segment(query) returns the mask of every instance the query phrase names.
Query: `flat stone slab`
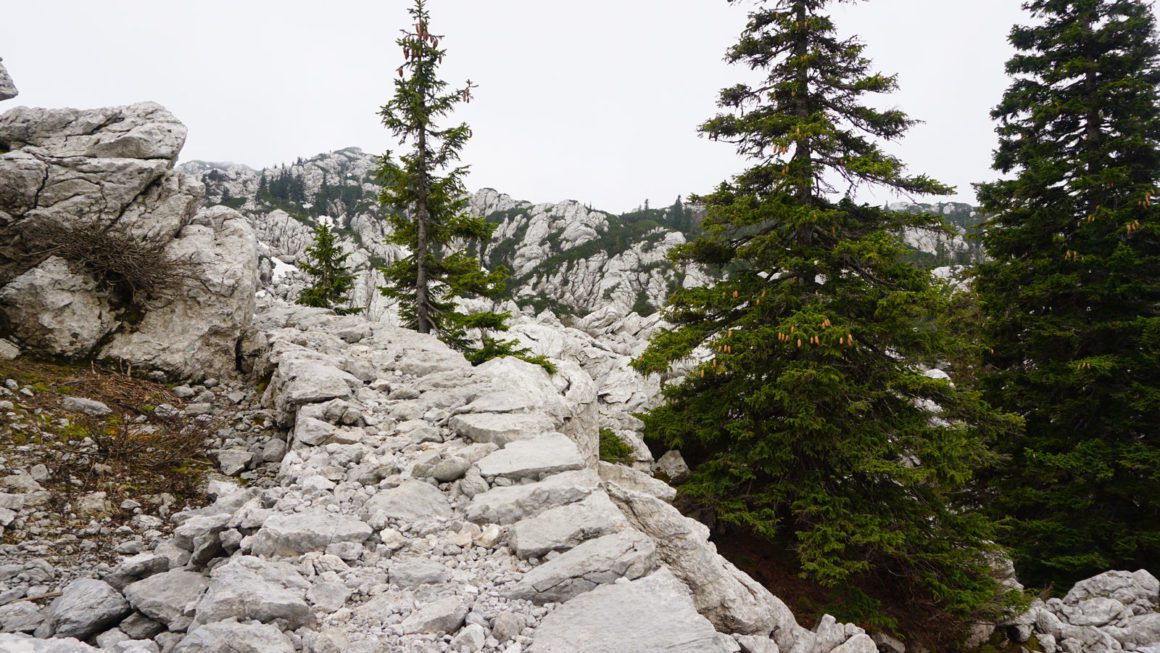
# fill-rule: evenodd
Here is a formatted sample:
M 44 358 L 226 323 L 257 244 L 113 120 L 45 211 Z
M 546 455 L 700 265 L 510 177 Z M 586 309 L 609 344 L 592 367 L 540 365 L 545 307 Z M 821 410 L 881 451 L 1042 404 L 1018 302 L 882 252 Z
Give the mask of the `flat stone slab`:
M 576 596 L 594 589 L 600 585 L 613 583 L 622 578 L 634 580 L 652 572 L 657 566 L 656 548 L 651 539 L 636 530 L 630 529 L 588 541 L 528 572 L 516 585 L 509 595 L 513 598 L 530 600 L 540 604 L 550 602 L 563 603 Z
M 285 563 L 271 562 L 248 556 L 236 556 L 213 570 L 209 587 L 198 605 L 195 622 L 199 624 L 209 624 L 230 619 L 268 623 L 277 620 L 284 620 L 292 630 L 312 622 L 313 616 L 304 596 L 309 585 L 291 565 Z
M 45 618 L 34 634 L 40 638 L 54 637 L 85 639 L 115 624 L 131 612 L 130 605 L 118 591 L 105 582 L 92 579 L 78 579 L 68 584 L 46 610 Z
M 295 556 L 314 551 L 325 551 L 330 544 L 346 542 L 361 543 L 371 536 L 372 530 L 369 525 L 355 517 L 321 511 L 313 511 L 304 513 L 276 514 L 268 518 L 255 536 L 251 549 L 256 556 Z
M 599 477 L 591 470 L 580 470 L 558 474 L 536 483 L 495 488 L 475 496 L 467 507 L 468 520 L 478 523 L 510 524 L 535 515 L 549 509 L 582 500 L 593 492 L 599 485 Z
M 295 649 L 290 640 L 275 626 L 263 624 L 250 624 L 230 622 L 223 622 L 202 626 L 191 632 L 176 646 L 173 653 L 294 653 Z
M 546 616 L 533 636 L 529 653 L 623 653 L 629 651 L 645 651 L 669 653 L 726 653 L 737 650 L 732 638 L 717 633 L 708 621 L 697 613 L 688 590 L 668 570 L 661 570 L 647 577 L 634 581 L 601 586 L 569 601 Z
M 426 604 L 415 611 L 402 622 L 402 629 L 404 634 L 424 633 L 435 633 L 439 634 L 455 632 L 463 625 L 468 612 L 468 606 L 457 597 L 445 597 Z
M 175 570 L 154 575 L 125 587 L 124 593 L 132 607 L 148 617 L 166 625 L 171 631 L 185 631 L 192 622 L 198 604 L 209 585 L 208 579 L 199 573 L 183 570 Z
M 675 498 L 677 491 L 666 483 L 645 473 L 627 466 L 600 461 L 598 465 L 598 472 L 601 479 L 607 482 L 615 483 L 627 489 L 653 496 L 670 504 Z
M 408 480 L 397 487 L 379 492 L 364 504 L 362 516 L 372 528 L 381 529 L 393 521 L 410 523 L 426 521 L 435 518 L 446 518 L 451 516 L 452 512 L 447 496 L 437 488 L 425 482 Z
M 509 544 L 515 554 L 521 558 L 540 557 L 552 551 L 566 551 L 586 541 L 628 528 L 627 520 L 604 492 L 596 492 L 581 501 L 548 510 L 536 516 L 516 523 L 511 529 Z
M 555 433 L 531 439 L 513 442 L 477 462 L 476 466 L 483 477 L 502 477 L 514 480 L 529 478 L 538 478 L 567 471 L 583 469 L 586 464 L 575 443 L 563 434 Z
M 511 442 L 537 437 L 555 430 L 555 425 L 552 420 L 540 413 L 517 414 L 503 413 L 485 413 L 460 414 L 450 418 L 449 427 L 462 437 L 478 443 L 492 443 L 503 446 Z

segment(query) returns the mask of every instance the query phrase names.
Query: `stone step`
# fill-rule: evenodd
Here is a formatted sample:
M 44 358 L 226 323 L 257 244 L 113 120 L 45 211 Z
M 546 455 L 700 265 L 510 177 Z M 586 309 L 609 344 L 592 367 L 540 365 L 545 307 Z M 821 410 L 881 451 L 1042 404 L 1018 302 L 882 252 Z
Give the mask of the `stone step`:
M 526 479 L 540 479 L 554 474 L 585 468 L 585 463 L 575 443 L 563 434 L 553 433 L 532 439 L 513 442 L 477 462 L 476 467 L 482 476 L 489 479 L 499 477 L 515 481 Z
M 469 520 L 478 523 L 511 524 L 526 518 L 534 516 L 546 510 L 582 500 L 593 492 L 599 485 L 600 478 L 591 470 L 581 470 L 561 473 L 535 483 L 495 488 L 475 496 L 467 507 L 466 513 Z
M 656 547 L 648 537 L 636 530 L 630 529 L 588 541 L 528 572 L 508 594 L 513 598 L 530 600 L 539 604 L 551 602 L 562 603 L 597 586 L 616 582 L 620 577 L 633 580 L 651 573 L 657 566 Z
M 512 526 L 508 544 L 519 558 L 540 557 L 552 551 L 566 551 L 588 540 L 628 528 L 627 520 L 611 501 L 606 493 L 598 491 L 581 501 L 548 510 L 534 517 L 523 520 Z

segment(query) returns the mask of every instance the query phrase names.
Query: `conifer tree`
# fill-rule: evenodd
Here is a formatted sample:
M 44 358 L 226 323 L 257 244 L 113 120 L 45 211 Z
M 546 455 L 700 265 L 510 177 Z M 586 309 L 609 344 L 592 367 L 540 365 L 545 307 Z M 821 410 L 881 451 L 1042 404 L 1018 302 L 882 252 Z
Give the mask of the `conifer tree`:
M 671 296 L 666 315 L 675 326 L 656 337 L 634 365 L 644 373 L 661 373 L 682 362 L 693 361 L 684 379 L 664 388 L 665 403 L 644 417 L 648 439 L 682 450 L 694 465 L 693 479 L 681 488 L 685 497 L 725 522 L 740 525 L 794 551 L 802 573 L 824 585 L 865 586 L 883 582 L 924 605 L 934 604 L 963 618 L 995 605 L 998 590 L 984 562 L 992 523 L 956 502 L 965 483 L 988 457 L 987 439 L 1014 426 L 1015 420 L 991 410 L 973 394 L 924 373 L 918 364 L 936 362 L 958 342 L 934 323 L 948 300 L 929 274 L 910 262 L 899 234 L 906 227 L 938 227 L 938 216 L 894 212 L 853 202 L 847 194 L 863 183 L 912 194 L 945 194 L 951 189 L 927 176 L 907 174 L 901 161 L 883 152 L 878 142 L 900 138 L 913 123 L 902 111 L 874 109 L 863 102 L 863 95 L 893 91 L 896 78 L 872 72 L 860 41 L 839 39 L 826 9 L 838 0 L 769 0 L 757 2 L 739 42 L 728 51 L 727 61 L 761 72 L 761 82 L 724 88 L 718 102 L 723 111 L 700 127 L 704 136 L 733 143 L 751 167 L 695 201 L 708 208 L 699 237 L 676 251 L 677 259 L 723 269 L 724 277 L 712 287 L 679 289 Z
M 383 186 L 379 201 L 386 208 L 393 231 L 388 242 L 406 247 L 411 254 L 382 268 L 388 284 L 380 289 L 383 295 L 398 301 L 403 322 L 421 333 L 433 333 L 449 345 L 464 352 L 476 364 L 505 354 L 520 357 L 552 369 L 548 360 L 531 355 L 514 341 L 502 341 L 491 334 L 507 330 L 508 313 L 493 311 L 464 312 L 458 298 L 500 299 L 508 273 L 503 266 L 487 272 L 467 244 L 489 241 L 495 226 L 468 213 L 468 198 L 463 180 L 469 168 L 460 164 L 460 152 L 472 134 L 466 123 L 442 128 L 438 122 L 471 97 L 471 81 L 454 91 L 437 74 L 446 52 L 440 48 L 441 36 L 432 33 L 425 0 L 416 0 L 409 12 L 415 24 L 397 40 L 405 58 L 394 82 L 394 97 L 379 110 L 383 123 L 409 151 L 396 158 L 389 152 L 379 159 L 378 180 Z
M 346 268 L 346 260 L 349 255 L 338 246 L 332 230 L 327 224 L 317 223 L 314 227 L 315 238 L 312 244 L 305 249 L 305 259 L 299 262 L 299 268 L 309 275 L 312 280 L 311 285 L 302 291 L 297 301 L 301 305 L 333 309 L 337 314 L 354 314 L 362 309 L 348 307 L 350 300 L 349 295 L 353 287 L 354 277 Z
M 1151 4 L 1135 0 L 1036 0 L 1023 3 L 1032 20 L 1011 30 L 1010 40 L 1017 52 L 1006 67 L 1014 79 L 994 113 L 1000 140 L 993 166 L 1010 177 L 978 187 L 983 210 L 993 217 L 985 224 L 984 243 L 992 260 L 980 267 L 976 285 L 988 324 L 991 372 L 984 378 L 989 399 L 1026 417 L 1025 436 L 1003 447 L 1007 460 L 990 506 L 1013 521 L 1009 536 L 1023 582 L 1069 587 L 1073 581 L 1110 568 L 1160 572 L 1160 354 L 1160 222 L 1154 202 L 1160 167 L 1160 124 L 1158 46 Z

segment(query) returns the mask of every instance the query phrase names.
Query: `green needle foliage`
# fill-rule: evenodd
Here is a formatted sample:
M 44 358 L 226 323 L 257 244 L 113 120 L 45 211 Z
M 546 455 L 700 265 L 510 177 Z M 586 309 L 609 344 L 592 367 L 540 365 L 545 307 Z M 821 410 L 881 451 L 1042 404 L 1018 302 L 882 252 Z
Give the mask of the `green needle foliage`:
M 297 301 L 300 305 L 333 309 L 337 314 L 344 315 L 358 313 L 362 309 L 349 307 L 350 299 L 349 295 L 353 286 L 354 276 L 346 269 L 346 260 L 349 255 L 338 246 L 333 232 L 327 224 L 319 223 L 314 226 L 315 237 L 312 244 L 306 248 L 304 260 L 299 262 L 299 266 L 312 280 L 310 285 L 302 291 Z
M 531 356 L 514 341 L 497 340 L 492 334 L 507 329 L 508 313 L 488 311 L 469 313 L 461 311 L 456 298 L 481 298 L 495 301 L 502 296 L 508 273 L 503 266 L 487 272 L 465 244 L 489 241 L 495 226 L 468 214 L 468 196 L 462 180 L 468 168 L 459 164 L 460 152 L 472 133 L 465 123 L 441 129 L 437 123 L 461 103 L 470 101 L 472 86 L 469 80 L 463 88 L 452 91 L 436 74 L 446 52 L 438 46 L 442 37 L 429 32 L 430 18 L 424 0 L 417 0 L 409 11 L 416 24 L 396 41 L 406 57 L 394 82 L 395 96 L 379 110 L 383 124 L 410 150 L 396 159 L 390 152 L 381 157 L 378 178 L 383 187 L 380 197 L 394 231 L 388 242 L 406 247 L 412 254 L 382 268 L 388 284 L 380 289 L 384 296 L 397 300 L 404 323 L 422 333 L 433 333 L 446 343 L 464 352 L 475 365 L 498 356 L 515 355 L 551 368 L 546 359 Z
M 762 81 L 725 88 L 720 95 L 721 113 L 700 128 L 711 139 L 732 142 L 751 167 L 697 200 L 708 208 L 701 236 L 676 252 L 677 258 L 726 270 L 725 278 L 713 287 L 676 290 L 666 311 L 674 327 L 658 335 L 634 365 L 644 373 L 661 373 L 691 359 L 695 362 L 684 380 L 664 388 L 665 404 L 644 416 L 648 438 L 682 450 L 695 466 L 693 479 L 681 488 L 686 498 L 714 511 L 718 518 L 793 547 L 803 574 L 825 585 L 889 584 L 895 593 L 965 618 L 995 607 L 999 591 L 984 561 L 994 529 L 988 519 L 956 502 L 977 467 L 989 460 L 988 440 L 1015 428 L 1016 420 L 992 410 L 974 394 L 924 374 L 917 364 L 938 361 L 961 344 L 935 323 L 949 299 L 928 273 L 909 261 L 899 232 L 910 226 L 937 227 L 937 216 L 891 212 L 840 198 L 837 188 L 871 184 L 907 193 L 945 194 L 951 189 L 925 176 L 912 176 L 876 143 L 900 138 L 913 122 L 898 110 L 878 110 L 861 103 L 862 96 L 893 91 L 896 78 L 872 72 L 859 41 L 838 39 L 826 10 L 833 0 L 770 0 L 758 2 L 738 43 L 728 51 L 727 60 L 763 73 Z
M 1032 24 L 1014 27 L 1009 39 L 1018 51 L 1006 68 L 1015 79 L 993 114 L 1001 137 L 993 166 L 1011 178 L 978 186 L 983 207 L 992 217 L 985 226 L 984 242 L 992 261 L 981 266 L 976 285 L 988 323 L 991 371 L 985 380 L 989 400 L 1026 417 L 1026 436 L 1005 442 L 1006 463 L 989 505 L 1015 522 L 1010 538 L 1024 582 L 1063 586 L 1109 568 L 1160 570 L 1160 354 L 1160 222 L 1154 202 L 1160 167 L 1160 127 L 1158 46 L 1150 3 L 1132 0 L 1038 0 L 1024 3 Z

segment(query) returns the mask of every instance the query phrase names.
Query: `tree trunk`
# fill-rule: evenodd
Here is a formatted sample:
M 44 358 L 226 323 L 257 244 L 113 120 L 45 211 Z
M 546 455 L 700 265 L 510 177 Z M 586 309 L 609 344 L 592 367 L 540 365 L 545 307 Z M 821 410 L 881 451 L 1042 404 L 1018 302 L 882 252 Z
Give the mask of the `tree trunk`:
M 417 198 L 416 206 L 417 238 L 415 256 L 417 273 L 415 282 L 416 302 L 417 332 L 425 334 L 430 333 L 434 325 L 430 315 L 429 284 L 427 266 L 429 211 L 427 202 L 429 187 L 426 171 L 426 126 L 420 126 L 418 137 L 418 155 L 417 168 L 419 172 L 417 183 Z

